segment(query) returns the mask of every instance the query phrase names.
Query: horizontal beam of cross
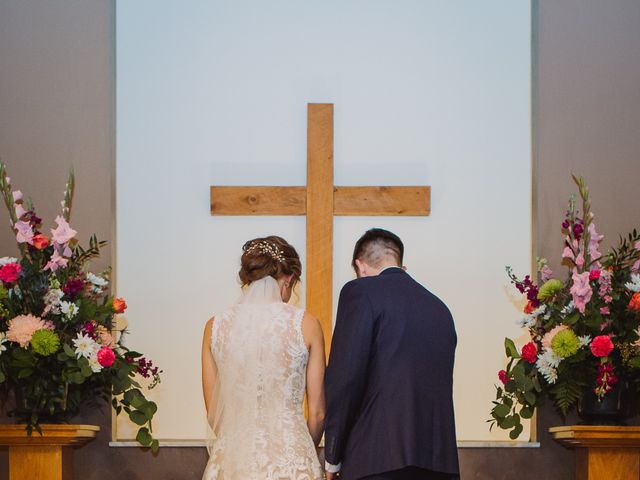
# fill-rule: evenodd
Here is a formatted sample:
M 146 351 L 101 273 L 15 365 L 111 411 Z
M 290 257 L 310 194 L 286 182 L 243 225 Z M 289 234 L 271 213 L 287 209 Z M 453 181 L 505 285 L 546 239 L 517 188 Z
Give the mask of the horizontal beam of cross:
M 333 187 L 333 214 L 339 216 L 426 216 L 430 214 L 430 186 L 349 186 L 349 187 Z M 249 187 L 225 186 L 210 186 L 211 214 L 219 215 L 306 215 L 307 211 L 306 203 L 307 195 L 306 187 L 253 186 Z

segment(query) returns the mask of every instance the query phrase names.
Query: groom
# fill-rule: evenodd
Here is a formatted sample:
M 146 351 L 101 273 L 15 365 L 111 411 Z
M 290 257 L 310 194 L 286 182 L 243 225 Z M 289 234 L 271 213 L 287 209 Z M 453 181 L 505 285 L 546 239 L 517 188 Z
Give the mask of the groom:
M 393 233 L 380 229 L 370 229 L 355 244 L 352 264 L 359 278 L 346 284 L 341 291 L 336 322 L 325 382 L 327 405 L 325 444 L 327 479 L 331 480 L 339 473 L 346 480 L 459 479 L 452 393 L 452 381 L 456 336 L 452 316 L 444 303 L 408 275 L 402 265 L 404 247 L 402 241 Z

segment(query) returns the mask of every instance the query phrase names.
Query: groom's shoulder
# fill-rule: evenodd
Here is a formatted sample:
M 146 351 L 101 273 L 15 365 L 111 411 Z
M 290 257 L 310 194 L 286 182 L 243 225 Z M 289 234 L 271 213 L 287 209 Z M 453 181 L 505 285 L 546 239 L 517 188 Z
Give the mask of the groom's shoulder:
M 382 283 L 382 280 L 380 276 L 372 276 L 370 277 L 363 277 L 354 279 L 348 282 L 343 286 L 341 290 L 342 294 L 353 294 L 364 293 L 369 292 L 376 289 L 380 287 Z

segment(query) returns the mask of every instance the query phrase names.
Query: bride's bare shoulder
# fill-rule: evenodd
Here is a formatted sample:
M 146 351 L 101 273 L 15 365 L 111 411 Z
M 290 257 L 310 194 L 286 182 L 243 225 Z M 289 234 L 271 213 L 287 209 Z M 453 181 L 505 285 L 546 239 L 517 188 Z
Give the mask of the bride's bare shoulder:
M 212 316 L 206 323 L 204 329 L 204 338 L 206 339 L 210 339 L 213 326 L 215 320 L 215 316 Z
M 308 312 L 305 311 L 303 316 L 302 323 L 302 331 L 304 339 L 307 344 L 311 343 L 314 338 L 322 338 L 323 334 L 321 326 L 319 320 L 314 316 Z

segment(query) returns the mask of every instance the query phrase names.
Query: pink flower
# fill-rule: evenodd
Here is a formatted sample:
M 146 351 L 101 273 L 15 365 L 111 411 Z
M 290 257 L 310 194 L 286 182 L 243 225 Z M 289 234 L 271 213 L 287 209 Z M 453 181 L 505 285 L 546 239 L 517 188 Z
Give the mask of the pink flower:
M 69 225 L 65 219 L 61 216 L 57 216 L 55 220 L 58 225 L 56 229 L 51 229 L 53 240 L 57 243 L 61 245 L 65 244 L 73 238 L 77 233 L 75 230 L 71 229 Z
M 640 250 L 640 241 L 636 242 L 634 246 L 636 250 Z
M 562 258 L 567 258 L 573 261 L 575 258 L 574 254 L 572 250 L 569 246 L 566 246 L 563 251 L 562 256 Z
M 12 283 L 16 281 L 21 271 L 21 265 L 17 263 L 8 263 L 0 268 L 0 281 L 7 283 Z
M 49 270 L 54 273 L 58 268 L 63 268 L 67 266 L 68 260 L 59 255 L 57 251 L 54 251 L 53 255 L 47 264 L 45 265 L 44 270 Z
M 585 261 L 584 256 L 582 252 L 580 252 L 576 258 L 575 260 L 575 264 L 579 267 L 585 266 L 584 265 Z
M 602 335 L 594 338 L 591 343 L 590 348 L 594 356 L 599 357 L 605 357 L 612 351 L 614 347 L 612 341 L 608 335 Z
M 17 219 L 19 219 L 26 215 L 27 211 L 23 208 L 22 204 L 15 204 L 15 211 Z
M 599 269 L 594 269 L 589 271 L 589 279 L 592 280 L 597 280 L 600 278 L 601 270 Z
M 545 265 L 540 271 L 542 281 L 545 282 L 550 279 L 551 279 L 553 275 L 553 271 L 552 270 L 549 266 Z
M 600 270 L 600 276 L 598 280 L 599 285 L 598 294 L 603 300 L 610 293 L 612 289 L 611 284 L 611 273 L 606 270 Z
M 603 315 L 609 315 L 610 313 L 609 307 L 607 306 L 605 306 L 600 308 L 600 313 Z
M 607 321 L 602 322 L 600 326 L 600 330 L 601 332 L 610 327 L 612 323 L 612 320 L 610 319 L 605 320 Z
M 17 190 L 13 192 L 12 193 L 12 194 L 14 202 L 15 202 L 19 201 L 23 199 L 23 195 L 21 191 Z M 9 180 L 7 177 L 7 182 L 9 182 Z
M 510 378 L 506 372 L 505 370 L 500 370 L 498 373 L 498 377 L 503 384 L 507 384 L 510 379 Z
M 639 270 L 640 272 L 640 260 L 638 260 L 632 265 L 631 269 L 631 273 L 638 273 Z
M 110 367 L 114 363 L 115 359 L 115 355 L 113 351 L 108 347 L 104 346 L 98 351 L 97 356 L 98 363 L 103 367 Z
M 595 260 L 601 257 L 601 254 L 598 249 L 599 244 L 604 237 L 604 235 L 601 235 L 596 232 L 594 223 L 591 223 L 588 228 L 589 236 L 589 246 L 588 246 L 590 258 L 593 260 Z
M 33 244 L 33 238 L 34 234 L 30 224 L 23 221 L 19 221 L 14 224 L 14 226 L 17 231 L 16 235 L 16 239 L 18 243 L 26 243 Z
M 570 293 L 572 294 L 574 305 L 580 313 L 584 313 L 586 305 L 590 300 L 592 295 L 592 290 L 589 284 L 589 272 L 578 273 L 574 271 L 572 278 L 573 283 L 570 289 Z
M 46 328 L 45 322 L 39 318 L 29 314 L 30 315 L 22 315 L 14 318 L 8 322 L 8 329 L 5 337 L 10 341 L 19 343 L 22 348 L 27 348 L 34 333 L 39 330 Z

